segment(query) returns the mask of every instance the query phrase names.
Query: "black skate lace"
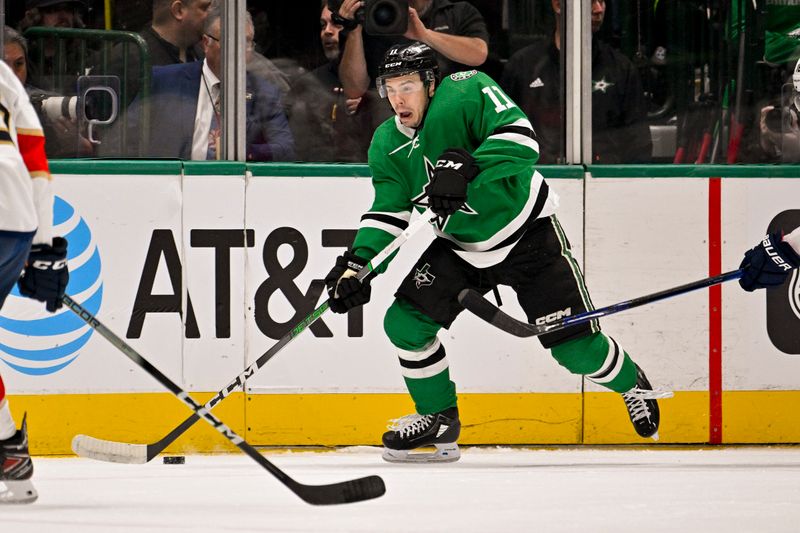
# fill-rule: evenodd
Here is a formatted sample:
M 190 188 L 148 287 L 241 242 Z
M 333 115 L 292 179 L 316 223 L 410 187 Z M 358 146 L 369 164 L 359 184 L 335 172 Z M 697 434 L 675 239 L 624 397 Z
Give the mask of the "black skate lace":
M 387 428 L 392 431 L 396 431 L 400 433 L 400 437 L 412 436 L 425 430 L 430 424 L 433 419 L 433 415 L 427 415 L 411 414 L 400 418 L 391 420 Z

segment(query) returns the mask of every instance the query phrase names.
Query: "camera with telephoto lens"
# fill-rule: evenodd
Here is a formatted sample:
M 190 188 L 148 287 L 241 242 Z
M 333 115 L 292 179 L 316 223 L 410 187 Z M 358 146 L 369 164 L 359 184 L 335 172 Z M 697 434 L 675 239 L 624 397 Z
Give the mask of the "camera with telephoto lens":
M 407 31 L 409 0 L 364 0 L 364 5 L 355 12 L 355 23 L 342 18 L 338 13 L 343 0 L 328 0 L 328 7 L 333 15 L 333 22 L 347 27 L 348 23 L 353 24 L 361 24 L 365 32 L 371 35 L 402 35 Z
M 43 94 L 34 94 L 30 95 L 30 100 L 37 113 L 50 121 L 54 121 L 62 117 L 71 120 L 77 120 L 78 96 L 63 96 L 41 93 Z

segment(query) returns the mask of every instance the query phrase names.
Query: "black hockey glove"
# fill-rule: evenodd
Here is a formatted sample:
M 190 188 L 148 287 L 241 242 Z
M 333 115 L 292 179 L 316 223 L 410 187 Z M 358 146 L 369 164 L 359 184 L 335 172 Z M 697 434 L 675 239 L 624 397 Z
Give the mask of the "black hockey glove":
M 792 270 L 800 265 L 800 257 L 792 248 L 790 244 L 783 241 L 781 234 L 774 233 L 764 237 L 761 243 L 746 252 L 740 268 L 744 269 L 743 274 L 739 281 L 740 286 L 747 291 L 781 285 Z
M 67 262 L 67 240 L 61 237 L 54 237 L 52 246 L 46 245 L 33 245 L 24 271 L 18 282 L 19 291 L 24 296 L 45 302 L 48 312 L 54 312 L 62 306 L 62 298 L 65 292 L 69 278 Z
M 425 190 L 431 210 L 438 216 L 443 218 L 456 213 L 467 201 L 467 185 L 480 173 L 475 158 L 465 150 L 460 148 L 451 148 L 446 150 L 439 156 L 430 181 Z
M 354 276 L 369 262 L 347 250 L 343 255 L 338 257 L 335 265 L 325 278 L 327 288 L 329 296 L 329 308 L 335 313 L 346 313 L 351 309 L 367 303 L 371 297 L 370 276 L 361 281 L 357 280 Z

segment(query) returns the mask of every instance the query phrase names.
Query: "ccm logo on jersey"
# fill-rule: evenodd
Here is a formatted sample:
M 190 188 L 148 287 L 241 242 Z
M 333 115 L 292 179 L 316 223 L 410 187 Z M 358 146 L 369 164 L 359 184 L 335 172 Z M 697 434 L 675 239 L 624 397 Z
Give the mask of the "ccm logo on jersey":
M 789 264 L 775 251 L 768 235 L 762 241 L 765 251 L 771 258 L 773 262 L 784 270 L 788 271 L 794 268 Z
M 571 307 L 561 310 L 560 310 L 542 317 L 537 318 L 535 321 L 535 325 L 542 325 L 554 322 L 563 318 L 571 315 L 572 313 Z
M 456 170 L 460 169 L 464 164 L 460 162 L 457 163 L 450 160 L 442 159 L 437 161 L 436 168 L 451 168 Z

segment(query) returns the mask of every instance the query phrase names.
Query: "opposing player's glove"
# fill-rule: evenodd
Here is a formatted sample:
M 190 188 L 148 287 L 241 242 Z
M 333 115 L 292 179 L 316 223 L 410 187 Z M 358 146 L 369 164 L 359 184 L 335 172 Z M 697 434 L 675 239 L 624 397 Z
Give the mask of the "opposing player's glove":
M 329 308 L 335 313 L 346 313 L 351 309 L 367 303 L 371 296 L 370 278 L 368 277 L 361 281 L 357 280 L 354 276 L 369 262 L 366 260 L 348 251 L 337 258 L 335 265 L 325 278 L 325 281 L 329 296 Z
M 440 217 L 444 217 L 454 214 L 467 202 L 467 185 L 480 173 L 475 158 L 468 152 L 461 148 L 451 148 L 444 151 L 438 159 L 430 181 L 425 190 L 431 210 Z
M 800 265 L 800 258 L 790 245 L 782 240 L 781 234 L 775 233 L 766 236 L 757 246 L 746 252 L 740 268 L 744 269 L 743 274 L 739 281 L 740 286 L 747 291 L 781 285 L 792 270 Z
M 69 278 L 67 262 L 67 240 L 61 237 L 54 237 L 52 245 L 33 245 L 31 249 L 25 269 L 18 282 L 19 291 L 24 296 L 45 302 L 47 311 L 54 312 L 62 306 L 62 298 L 65 292 Z

